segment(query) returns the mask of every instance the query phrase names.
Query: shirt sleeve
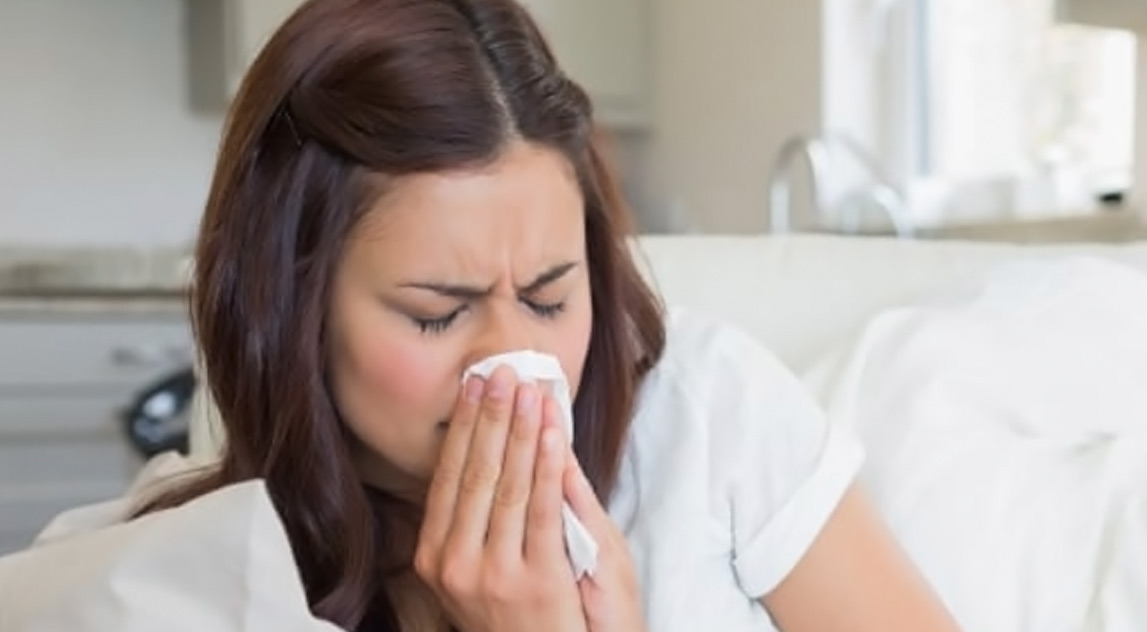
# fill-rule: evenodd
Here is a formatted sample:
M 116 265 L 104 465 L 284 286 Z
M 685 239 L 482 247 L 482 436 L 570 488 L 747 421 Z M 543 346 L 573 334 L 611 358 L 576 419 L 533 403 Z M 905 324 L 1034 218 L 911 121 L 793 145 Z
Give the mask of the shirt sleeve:
M 724 494 L 726 518 L 731 524 L 734 572 L 741 589 L 754 600 L 768 594 L 791 572 L 815 540 L 859 472 L 865 455 L 858 439 L 847 428 L 829 424 L 816 401 L 797 378 L 758 342 L 746 335 L 727 331 L 719 343 L 722 369 L 708 395 L 716 492 Z

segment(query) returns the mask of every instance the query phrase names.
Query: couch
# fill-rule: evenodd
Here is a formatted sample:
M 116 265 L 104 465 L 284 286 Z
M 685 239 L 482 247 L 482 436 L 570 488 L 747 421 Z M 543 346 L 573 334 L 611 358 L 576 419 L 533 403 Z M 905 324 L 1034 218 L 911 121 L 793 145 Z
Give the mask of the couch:
M 840 405 L 840 388 L 832 388 L 830 377 L 844 371 L 843 359 L 876 316 L 915 303 L 1015 262 L 1056 262 L 1080 256 L 1116 262 L 1147 273 L 1147 243 L 1032 245 L 993 243 L 905 241 L 891 239 L 798 235 L 790 236 L 645 236 L 633 244 L 643 271 L 668 304 L 684 305 L 736 324 L 767 345 L 810 385 L 833 417 L 855 416 L 855 406 L 847 412 Z M 885 429 L 863 435 L 878 460 L 865 473 L 878 501 L 907 548 L 967 629 L 990 632 L 1147 631 L 1147 580 L 1140 571 L 1117 568 L 1100 559 L 1111 548 L 1091 528 L 1051 533 L 1041 539 L 1042 520 L 1070 523 L 1053 515 L 1059 501 L 1033 502 L 1027 515 L 1010 514 L 1013 508 L 1026 506 L 1024 497 L 989 490 L 992 480 L 981 481 L 982 490 L 935 475 L 929 477 L 906 468 L 905 453 L 913 456 L 912 467 L 926 467 L 930 442 L 913 439 L 910 449 Z M 1024 458 L 998 454 L 1001 442 L 993 439 L 993 453 L 964 451 L 950 460 L 972 470 L 998 456 L 997 466 L 1031 462 L 1042 480 L 1056 477 L 1070 468 L 1048 458 L 1043 442 L 1015 444 Z M 202 397 L 194 406 L 191 439 L 193 457 L 211 459 L 216 449 L 210 404 Z M 1124 494 L 1102 506 L 1119 514 L 1109 523 L 1125 531 L 1144 527 L 1142 533 L 1130 533 L 1130 543 L 1139 536 L 1147 547 L 1147 493 L 1139 494 L 1132 521 Z M 1075 548 L 1097 552 L 1072 560 L 1061 560 L 1049 548 L 1060 548 L 1074 536 L 1090 539 Z M 939 510 L 935 494 L 963 495 L 960 513 Z M 978 515 L 975 504 L 990 494 L 1002 507 L 990 515 Z M 905 475 L 917 479 L 910 498 L 898 493 Z M 1015 495 L 1046 488 L 1029 482 L 1009 487 Z M 1042 461 L 1024 461 L 1038 443 Z M 916 433 L 910 420 L 894 433 Z M 1147 569 L 1147 550 L 1126 552 L 1138 556 Z M 1017 476 L 1014 468 L 990 476 Z M 899 468 L 885 466 L 878 459 L 894 460 Z M 898 445 L 895 451 L 882 449 L 881 442 Z M 1012 533 L 1015 524 L 1033 532 Z M 1075 484 L 1066 479 L 1056 493 Z M 930 489 L 918 481 L 934 481 Z

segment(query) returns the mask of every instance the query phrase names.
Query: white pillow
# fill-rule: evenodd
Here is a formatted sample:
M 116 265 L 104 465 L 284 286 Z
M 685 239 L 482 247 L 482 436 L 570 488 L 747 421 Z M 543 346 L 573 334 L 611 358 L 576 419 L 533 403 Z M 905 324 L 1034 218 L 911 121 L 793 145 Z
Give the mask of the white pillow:
M 338 627 L 311 616 L 287 538 L 262 482 L 254 481 L 223 488 L 177 508 L 151 514 L 126 523 L 119 522 L 128 506 L 126 499 L 67 513 L 29 549 L 0 559 L 0 630 L 7 632 L 149 632 L 162 631 L 213 632 L 268 630 L 296 632 L 335 632 Z
M 886 311 L 869 322 L 859 337 L 805 376 L 835 422 L 853 425 L 870 455 L 861 476 L 898 537 L 966 629 L 981 632 L 1140 632 L 1147 629 L 1147 382 L 1147 277 L 1135 269 L 1100 259 L 1074 258 L 1008 265 L 915 305 Z

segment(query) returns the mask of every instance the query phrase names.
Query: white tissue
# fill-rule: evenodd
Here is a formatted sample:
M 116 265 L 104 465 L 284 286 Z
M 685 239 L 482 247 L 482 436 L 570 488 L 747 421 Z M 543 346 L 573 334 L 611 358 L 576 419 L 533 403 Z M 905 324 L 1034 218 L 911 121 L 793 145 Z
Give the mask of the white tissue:
M 466 369 L 463 376 L 463 381 L 473 374 L 486 378 L 499 366 L 505 365 L 513 369 L 520 381 L 527 382 L 543 381 L 550 385 L 552 395 L 563 415 L 563 428 L 568 441 L 572 441 L 573 431 L 572 407 L 567 379 L 557 359 L 550 355 L 528 350 L 500 354 L 483 359 Z M 586 574 L 593 575 L 597 564 L 598 545 L 588 530 L 575 514 L 569 504 L 565 503 L 562 509 L 565 543 L 575 575 L 579 579 Z

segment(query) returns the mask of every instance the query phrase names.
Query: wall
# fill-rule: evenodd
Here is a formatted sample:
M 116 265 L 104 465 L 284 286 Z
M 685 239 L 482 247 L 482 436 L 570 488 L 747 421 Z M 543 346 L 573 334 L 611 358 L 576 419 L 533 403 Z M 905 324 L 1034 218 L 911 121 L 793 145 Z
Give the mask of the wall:
M 690 230 L 709 232 L 757 232 L 766 226 L 767 179 L 776 151 L 791 134 L 818 132 L 822 121 L 822 2 L 807 0 L 654 0 L 652 134 L 647 151 L 648 167 L 643 188 L 650 210 L 665 215 L 683 214 Z
M 1136 139 L 1134 185 L 1131 197 L 1131 203 L 1141 216 L 1147 218 L 1147 32 L 1139 35 L 1137 48 L 1138 52 L 1136 72 L 1138 83 L 1136 102 L 1137 111 L 1136 120 Z
M 756 232 L 766 229 L 768 175 L 776 152 L 786 137 L 822 131 L 843 132 L 877 152 L 894 182 L 903 180 L 910 156 L 908 140 L 886 125 L 908 115 L 904 105 L 883 95 L 902 92 L 902 78 L 885 72 L 876 64 L 902 53 L 903 42 L 881 40 L 874 10 L 887 3 L 876 0 L 714 0 L 702 3 L 683 0 L 652 0 L 655 7 L 653 133 L 649 142 L 642 195 L 650 215 L 666 218 L 684 214 L 688 222 L 676 228 L 708 232 Z M 1136 187 L 1133 202 L 1147 217 L 1147 40 L 1140 41 Z M 924 187 L 912 192 L 920 210 L 941 211 L 936 201 L 944 189 Z M 808 201 L 799 197 L 794 202 L 798 218 L 808 219 Z M 806 181 L 798 177 L 793 191 L 804 192 Z M 894 10 L 892 21 L 907 19 Z
M 224 77 L 213 71 L 223 60 L 202 45 L 193 48 L 200 58 L 189 60 L 185 8 L 189 0 L 0 0 L 0 175 L 0 244 L 163 247 L 187 245 L 194 235 L 209 181 L 222 120 L 219 113 L 204 115 L 192 102 L 216 107 Z M 688 222 L 646 213 L 642 173 L 649 137 L 639 133 L 618 133 L 615 139 L 615 159 L 643 227 L 653 233 L 679 229 Z
M 182 3 L 175 0 L 3 0 L 0 4 L 0 184 L 0 243 L 157 246 L 187 244 L 192 238 L 205 196 L 221 122 L 220 117 L 196 115 L 189 107 Z

